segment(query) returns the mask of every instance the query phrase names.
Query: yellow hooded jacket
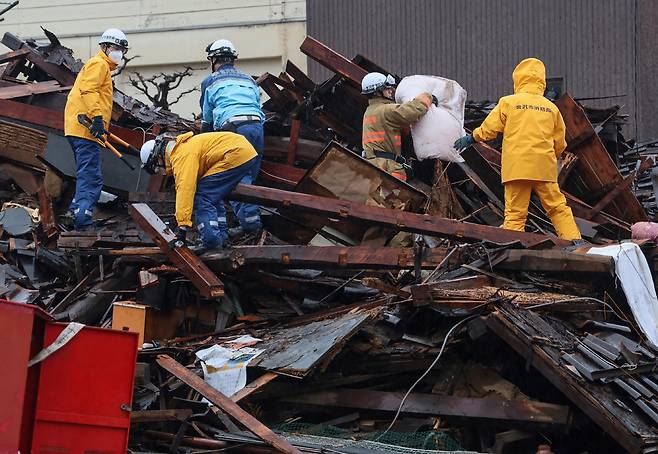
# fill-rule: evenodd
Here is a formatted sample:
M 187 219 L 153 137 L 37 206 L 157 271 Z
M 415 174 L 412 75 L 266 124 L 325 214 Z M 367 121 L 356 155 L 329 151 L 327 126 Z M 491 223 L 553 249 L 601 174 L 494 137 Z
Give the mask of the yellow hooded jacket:
M 113 84 L 110 73 L 118 66 L 101 50 L 87 61 L 78 75 L 68 96 L 64 114 L 64 131 L 66 136 L 73 136 L 95 141 L 103 145 L 103 140 L 96 139 L 87 128 L 78 122 L 78 114 L 85 114 L 90 120 L 96 116 L 102 116 L 107 130 L 110 121 L 113 103 Z
M 539 59 L 529 58 L 520 62 L 513 72 L 514 94 L 502 98 L 480 127 L 473 131 L 473 136 L 476 141 L 483 142 L 494 139 L 499 133 L 503 133 L 501 173 L 503 183 L 516 180 L 525 180 L 557 182 L 557 159 L 566 147 L 564 121 L 557 107 L 543 96 L 546 84 L 544 64 Z
M 244 136 L 229 132 L 214 132 L 195 135 L 191 132 L 176 136 L 175 145 L 170 154 L 165 154 L 165 158 L 169 160 L 166 164 L 167 173 L 173 173 L 175 179 L 176 199 L 176 219 L 179 226 L 191 227 L 194 197 L 198 180 L 208 176 L 235 168 L 249 161 L 257 156 L 257 152 Z

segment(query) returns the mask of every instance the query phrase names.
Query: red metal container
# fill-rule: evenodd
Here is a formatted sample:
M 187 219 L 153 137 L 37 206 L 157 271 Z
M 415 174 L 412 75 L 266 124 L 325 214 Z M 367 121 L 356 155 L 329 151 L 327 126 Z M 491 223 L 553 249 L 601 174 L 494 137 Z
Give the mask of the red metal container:
M 47 358 L 41 364 L 39 393 L 37 400 L 32 452 L 41 454 L 84 453 L 126 453 L 128 440 L 138 337 L 137 333 L 124 332 L 90 327 L 85 327 L 63 347 Z M 67 325 L 60 323 L 51 323 L 46 327 L 44 344 L 48 346 Z
M 35 306 L 0 300 L 0 354 L 2 369 L 0 376 L 0 453 L 30 453 L 35 409 L 39 378 L 39 364 L 28 369 L 27 363 L 43 347 L 45 326 L 50 317 L 47 313 Z

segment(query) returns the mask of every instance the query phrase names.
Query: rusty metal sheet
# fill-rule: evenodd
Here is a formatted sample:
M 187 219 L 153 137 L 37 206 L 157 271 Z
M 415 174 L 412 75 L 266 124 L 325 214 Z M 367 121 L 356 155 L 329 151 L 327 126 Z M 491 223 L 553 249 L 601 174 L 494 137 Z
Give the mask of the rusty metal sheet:
M 223 284 L 215 274 L 187 247 L 178 247 L 172 248 L 167 244 L 175 238 L 174 234 L 154 212 L 145 204 L 139 203 L 130 205 L 130 214 L 135 221 L 156 243 L 167 257 L 176 265 L 183 275 L 189 279 L 204 297 L 211 298 L 216 298 L 224 295 Z
M 422 212 L 427 200 L 427 195 L 405 182 L 389 174 L 336 142 L 332 141 L 325 148 L 313 167 L 309 169 L 296 187 L 295 192 L 300 192 L 351 201 L 364 204 L 370 199 L 376 200 L 379 206 L 413 212 Z
M 263 354 L 253 360 L 249 365 L 296 376 L 306 376 L 316 367 L 332 358 L 344 344 L 351 337 L 373 316 L 372 312 L 360 311 L 356 313 L 349 313 L 333 318 L 313 322 L 303 325 L 272 332 L 262 344 L 258 344 L 257 348 L 266 350 Z
M 296 186 L 295 192 L 310 194 L 413 212 L 422 212 L 427 203 L 427 195 L 405 182 L 394 177 L 336 142 L 332 141 L 326 146 L 321 155 Z M 362 238 L 368 226 L 345 222 L 330 222 L 331 227 L 357 242 Z M 326 226 L 329 222 L 324 216 L 303 215 L 302 222 L 319 230 Z M 311 235 L 302 239 L 310 242 Z
M 289 454 L 302 454 L 299 450 L 292 446 L 288 441 L 274 433 L 274 432 L 241 408 L 234 402 L 226 396 L 211 386 L 202 379 L 187 369 L 182 365 L 167 355 L 159 355 L 156 359 L 159 365 L 174 375 L 233 418 L 238 421 L 262 440 L 269 445 L 281 452 Z

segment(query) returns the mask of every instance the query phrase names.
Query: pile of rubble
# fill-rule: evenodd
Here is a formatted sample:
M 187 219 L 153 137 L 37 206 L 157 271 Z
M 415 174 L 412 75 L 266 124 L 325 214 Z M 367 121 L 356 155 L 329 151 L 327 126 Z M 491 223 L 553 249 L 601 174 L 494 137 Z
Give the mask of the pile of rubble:
M 464 164 L 414 160 L 411 140 L 402 143 L 416 175 L 406 184 L 360 158 L 362 116 L 367 103 L 358 88 L 364 74 L 381 68 L 361 55 L 349 60 L 308 36 L 300 50 L 336 74 L 319 84 L 290 62 L 281 75 L 263 74 L 257 81 L 270 98 L 263 106 L 267 112 L 265 157 L 257 186 L 237 186 L 230 199 L 261 204 L 267 234 L 258 245 L 241 245 L 239 239 L 223 251 L 197 256 L 185 247 L 171 249 L 174 198 L 169 180 L 143 171 L 131 147 L 118 147 L 135 169 L 131 170 L 108 151 L 102 161 L 106 192 L 96 216 L 104 227 L 100 232 L 69 232 L 60 221 L 73 192 L 75 171 L 72 152 L 63 135 L 63 106 L 81 63 L 48 32 L 49 45 L 25 42 L 7 33 L 1 42 L 13 50 L 0 57 L 0 178 L 2 182 L 0 293 L 3 298 L 43 309 L 45 318 L 139 333 L 132 405 L 122 407 L 133 452 L 213 452 L 229 449 L 248 452 L 463 452 L 530 453 L 547 444 L 556 453 L 605 452 L 652 452 L 658 449 L 658 384 L 656 348 L 635 313 L 615 260 L 558 239 L 538 203 L 532 203 L 528 233 L 501 230 L 503 203 L 499 150 L 480 143 L 463 152 Z M 621 134 L 623 119 L 618 110 L 585 110 L 566 93 L 556 102 L 566 122 L 568 146 L 558 178 L 585 238 L 594 244 L 616 244 L 631 237 L 631 225 L 656 215 L 655 142 L 627 142 Z M 136 148 L 162 131 L 195 130 L 195 125 L 168 112 L 156 111 L 116 91 L 111 131 Z M 492 105 L 473 102 L 467 110 L 467 128 L 476 127 Z M 385 241 L 400 231 L 414 233 L 411 247 L 387 247 Z M 651 241 L 639 242 L 654 274 L 656 250 Z M 113 390 L 99 390 L 111 401 Z

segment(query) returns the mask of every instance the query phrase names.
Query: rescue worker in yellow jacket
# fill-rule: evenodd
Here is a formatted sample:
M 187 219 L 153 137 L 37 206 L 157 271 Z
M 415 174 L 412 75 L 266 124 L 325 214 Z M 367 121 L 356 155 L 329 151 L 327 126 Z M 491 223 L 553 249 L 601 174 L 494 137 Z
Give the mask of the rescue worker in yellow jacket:
M 128 41 L 124 33 L 117 29 L 109 29 L 104 32 L 99 41 L 100 49 L 98 53 L 87 61 L 78 75 L 68 96 L 64 114 L 64 132 L 73 150 L 76 164 L 76 190 L 70 208 L 76 230 L 86 230 L 93 226 L 92 212 L 100 196 L 103 180 L 100 162 L 100 154 L 104 132 L 109 126 L 112 111 L 113 97 L 113 83 L 110 74 L 122 60 L 128 49 Z M 83 126 L 78 119 L 78 115 L 85 115 L 91 122 L 90 128 Z
M 513 72 L 514 94 L 503 97 L 481 125 L 470 134 L 455 141 L 455 148 L 461 151 L 476 142 L 484 142 L 494 139 L 499 133 L 503 133 L 501 172 L 505 195 L 505 217 L 503 227 L 510 230 L 524 231 L 532 192 L 538 196 L 559 237 L 568 240 L 580 240 L 581 236 L 565 197 L 560 191 L 557 181 L 557 160 L 566 147 L 564 121 L 557 107 L 543 96 L 546 85 L 544 64 L 536 58 L 529 58 L 520 62 Z
M 401 156 L 402 130 L 419 120 L 428 110 L 432 103 L 438 104 L 438 100 L 429 93 L 423 93 L 411 101 L 401 104 L 395 103 L 395 80 L 391 75 L 385 76 L 380 73 L 374 72 L 366 75 L 362 81 L 362 93 L 368 97 L 369 104 L 364 114 L 362 140 L 363 156 L 378 167 L 401 180 L 406 181 L 407 177 L 403 164 L 405 159 Z
M 186 245 L 186 235 L 194 220 L 203 242 L 203 249 L 211 249 L 223 246 L 228 238 L 228 227 L 225 216 L 220 218 L 220 214 L 224 212 L 224 201 L 238 183 L 251 184 L 255 167 L 259 165 L 256 150 L 244 136 L 230 132 L 212 132 L 195 135 L 190 131 L 171 140 L 164 137 L 148 141 L 142 147 L 140 157 L 145 166 L 151 167 L 157 164 L 164 167 L 167 175 L 173 175 L 175 180 L 176 200 L 175 214 L 177 223 L 176 236 L 176 246 Z M 255 233 L 261 231 L 262 227 L 258 205 L 242 204 L 236 213 L 242 228 L 248 233 Z

